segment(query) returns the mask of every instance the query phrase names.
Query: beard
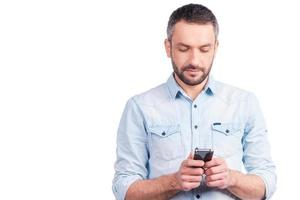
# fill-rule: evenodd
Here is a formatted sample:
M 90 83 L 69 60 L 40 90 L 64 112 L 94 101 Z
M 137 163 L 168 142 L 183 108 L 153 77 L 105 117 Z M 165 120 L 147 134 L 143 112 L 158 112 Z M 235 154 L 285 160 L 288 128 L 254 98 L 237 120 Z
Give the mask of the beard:
M 171 57 L 171 60 L 174 72 L 178 77 L 181 81 L 190 86 L 193 86 L 201 84 L 208 76 L 212 67 L 213 62 L 214 58 L 213 57 L 209 67 L 210 68 L 205 68 L 188 64 L 190 65 L 185 66 L 181 69 L 176 65 L 173 59 L 173 57 Z M 185 74 L 186 71 L 190 71 L 191 70 L 199 72 L 197 73 L 202 72 L 202 74 L 200 77 L 196 78 L 191 78 Z

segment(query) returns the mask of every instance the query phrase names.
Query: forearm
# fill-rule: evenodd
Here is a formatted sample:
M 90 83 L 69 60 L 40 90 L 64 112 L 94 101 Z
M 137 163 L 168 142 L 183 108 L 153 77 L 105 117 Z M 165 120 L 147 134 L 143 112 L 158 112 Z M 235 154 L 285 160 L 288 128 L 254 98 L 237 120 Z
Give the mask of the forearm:
M 165 200 L 169 199 L 174 196 L 179 192 L 179 188 L 176 179 L 175 174 L 169 174 L 171 175 L 166 175 L 159 177 L 155 179 L 145 180 L 140 180 L 133 183 L 129 188 L 126 194 L 125 200 L 138 200 L 142 199 L 145 200 L 152 199 L 161 200 Z
M 244 174 L 240 172 L 232 170 L 229 172 L 231 173 L 232 181 L 232 186 L 228 187 L 227 189 L 233 194 L 238 197 L 242 199 L 253 200 L 262 200 L 265 194 L 265 185 L 263 181 L 259 176 L 250 174 Z

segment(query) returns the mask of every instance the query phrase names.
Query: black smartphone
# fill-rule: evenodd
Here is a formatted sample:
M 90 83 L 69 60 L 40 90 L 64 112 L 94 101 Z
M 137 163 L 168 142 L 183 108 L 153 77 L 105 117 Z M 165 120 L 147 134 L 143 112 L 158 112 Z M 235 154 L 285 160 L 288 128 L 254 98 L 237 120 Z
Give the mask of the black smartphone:
M 212 159 L 213 155 L 213 153 L 214 151 L 210 149 L 205 149 L 195 148 L 194 155 L 194 160 L 203 160 L 205 162 L 210 161 Z

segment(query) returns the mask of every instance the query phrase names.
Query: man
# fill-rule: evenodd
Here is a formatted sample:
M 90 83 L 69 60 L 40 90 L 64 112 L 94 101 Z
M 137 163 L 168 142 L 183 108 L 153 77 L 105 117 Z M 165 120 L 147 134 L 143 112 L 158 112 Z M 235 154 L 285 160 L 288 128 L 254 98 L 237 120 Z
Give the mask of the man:
M 251 93 L 222 83 L 215 80 L 209 75 L 218 45 L 218 23 L 213 13 L 206 7 L 196 4 L 189 4 L 175 10 L 170 17 L 167 30 L 168 37 L 165 41 L 166 55 L 171 58 L 174 72 L 169 78 L 167 82 L 142 94 L 135 96 L 128 101 L 120 122 L 117 141 L 117 160 L 115 164 L 115 176 L 113 182 L 113 191 L 117 200 L 152 199 L 172 199 L 176 200 L 205 199 L 269 199 L 275 190 L 276 182 L 275 167 L 271 160 L 270 151 L 264 120 L 255 96 Z M 194 160 L 193 155 L 195 147 L 214 149 L 214 156 L 210 161 Z

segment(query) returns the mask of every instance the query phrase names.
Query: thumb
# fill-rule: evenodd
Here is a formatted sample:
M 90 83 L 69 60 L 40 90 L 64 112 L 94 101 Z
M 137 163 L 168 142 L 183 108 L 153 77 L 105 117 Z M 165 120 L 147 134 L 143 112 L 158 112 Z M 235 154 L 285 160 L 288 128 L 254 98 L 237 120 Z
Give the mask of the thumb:
M 194 155 L 193 156 L 193 152 L 190 152 L 189 157 L 188 155 L 188 159 L 193 159 Z

